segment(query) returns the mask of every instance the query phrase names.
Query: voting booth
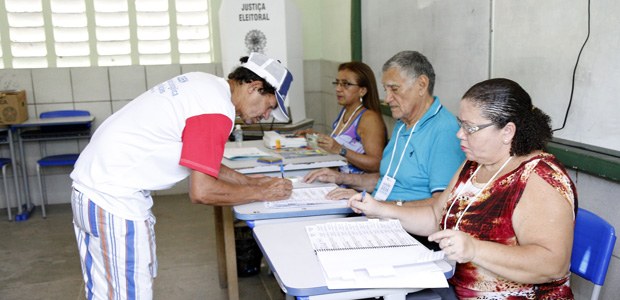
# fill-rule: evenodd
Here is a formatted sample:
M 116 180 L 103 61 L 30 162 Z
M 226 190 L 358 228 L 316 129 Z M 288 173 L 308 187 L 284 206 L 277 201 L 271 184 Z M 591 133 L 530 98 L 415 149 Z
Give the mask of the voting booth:
M 240 64 L 239 60 L 242 56 L 246 56 L 253 52 L 258 52 L 279 60 L 293 73 L 293 81 L 285 103 L 290 113 L 291 123 L 298 123 L 306 119 L 304 96 L 303 55 L 303 48 L 301 16 L 293 1 L 279 0 L 249 1 L 237 0 L 228 1 L 222 1 L 219 13 L 222 61 L 224 77 Z

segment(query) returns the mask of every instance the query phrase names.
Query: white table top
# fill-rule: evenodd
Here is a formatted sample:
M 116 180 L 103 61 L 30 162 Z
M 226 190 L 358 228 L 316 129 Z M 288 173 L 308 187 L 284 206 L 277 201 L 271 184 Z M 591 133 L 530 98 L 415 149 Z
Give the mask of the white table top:
M 300 219 L 291 219 L 291 222 L 284 223 L 258 224 L 253 230 L 255 238 L 263 252 L 281 287 L 290 296 L 309 296 L 327 294 L 335 295 L 343 292 L 343 297 L 330 297 L 337 299 L 351 299 L 351 292 L 363 290 L 332 290 L 328 289 L 318 260 L 306 232 L 305 226 L 328 222 L 357 221 L 365 221 L 366 217 L 341 218 L 336 217 L 332 219 L 316 219 L 312 220 Z M 416 289 L 367 289 L 363 295 L 369 297 L 375 294 L 379 296 L 385 295 L 391 291 L 416 291 Z M 444 261 L 439 261 L 438 264 L 447 277 L 452 276 L 453 269 L 451 265 Z

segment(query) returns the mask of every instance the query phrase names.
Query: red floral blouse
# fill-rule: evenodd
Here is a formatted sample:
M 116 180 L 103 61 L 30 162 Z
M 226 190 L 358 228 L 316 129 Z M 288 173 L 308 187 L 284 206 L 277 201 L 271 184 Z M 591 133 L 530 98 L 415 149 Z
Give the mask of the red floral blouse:
M 542 153 L 522 163 L 518 168 L 498 178 L 481 192 L 476 200 L 463 215 L 459 224 L 459 230 L 467 233 L 480 240 L 491 241 L 507 245 L 519 245 L 512 224 L 512 216 L 524 190 L 530 174 L 534 172 L 552 186 L 568 201 L 573 205 L 575 214 L 577 210 L 577 196 L 575 188 L 565 169 L 552 154 Z M 542 284 L 524 284 L 507 280 L 471 262 L 457 265 L 454 275 L 449 281 L 460 299 L 573 299 L 569 279 L 570 273 L 555 281 Z M 474 194 L 466 191 L 465 186 L 478 167 L 477 162 L 467 161 L 462 169 L 455 187 L 451 192 L 450 197 L 451 201 L 447 202 L 440 227 L 444 228 L 445 213 L 458 195 L 458 201 L 452 208 L 447 217 L 447 228 L 454 228 L 458 219 Z

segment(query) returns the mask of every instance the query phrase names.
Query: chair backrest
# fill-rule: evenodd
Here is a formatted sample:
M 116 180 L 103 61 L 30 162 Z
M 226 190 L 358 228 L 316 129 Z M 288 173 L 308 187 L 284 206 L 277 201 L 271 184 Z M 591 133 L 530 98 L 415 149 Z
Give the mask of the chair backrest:
M 587 210 L 579 208 L 576 219 L 574 233 L 574 238 L 571 261 L 571 272 L 581 277 L 590 281 L 596 285 L 603 286 L 615 244 L 616 238 L 614 227 L 602 218 Z M 593 293 L 597 292 L 596 287 Z
M 41 113 L 39 117 L 43 119 L 44 118 L 49 118 L 68 117 L 89 116 L 91 116 L 90 115 L 89 111 L 83 110 L 57 110 L 55 111 L 50 111 Z

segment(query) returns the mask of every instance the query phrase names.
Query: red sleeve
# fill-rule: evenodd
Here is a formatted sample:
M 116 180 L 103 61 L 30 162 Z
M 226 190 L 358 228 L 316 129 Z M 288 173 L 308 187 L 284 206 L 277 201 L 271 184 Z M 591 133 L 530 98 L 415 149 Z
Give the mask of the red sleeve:
M 231 120 L 226 116 L 221 114 L 204 114 L 188 118 L 183 131 L 182 140 L 183 145 L 179 164 L 194 170 L 210 175 L 214 177 L 218 177 L 225 146 L 233 124 Z

